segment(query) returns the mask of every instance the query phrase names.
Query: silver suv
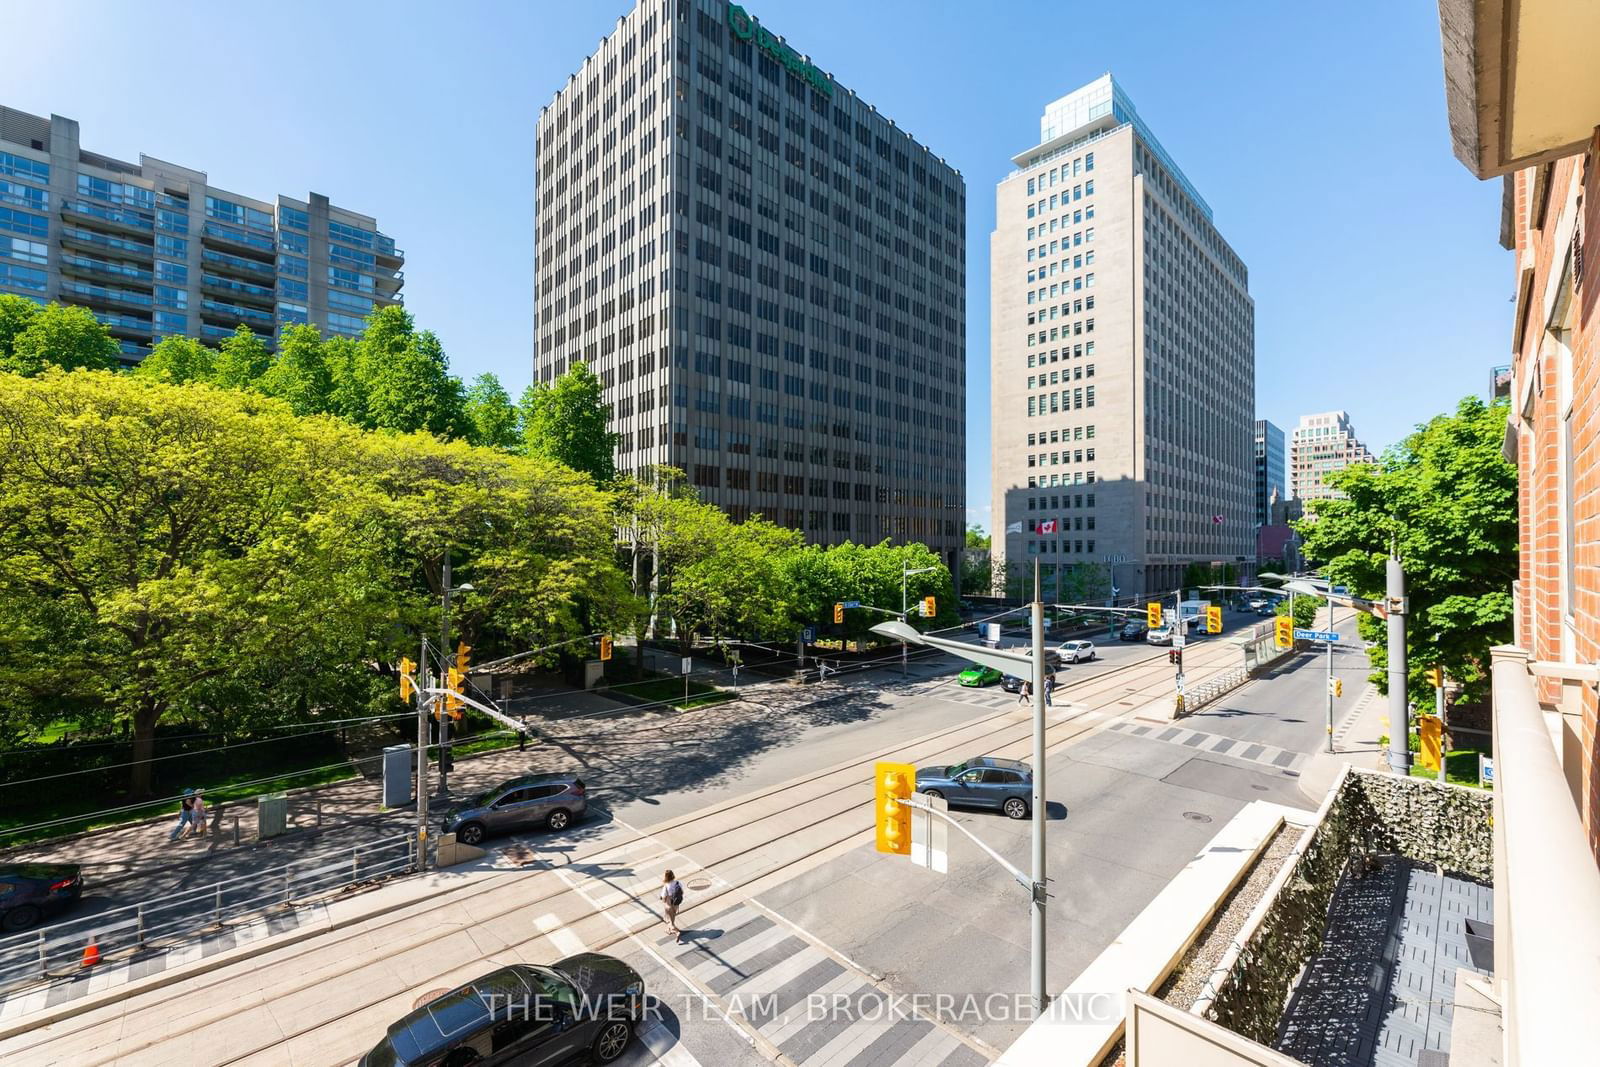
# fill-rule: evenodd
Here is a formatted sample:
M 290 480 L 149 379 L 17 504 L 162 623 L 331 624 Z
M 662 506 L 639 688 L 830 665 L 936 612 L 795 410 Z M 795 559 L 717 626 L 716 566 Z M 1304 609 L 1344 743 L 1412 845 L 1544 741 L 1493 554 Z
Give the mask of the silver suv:
M 508 781 L 447 808 L 441 829 L 447 833 L 454 832 L 461 843 L 477 846 L 489 833 L 501 833 L 533 826 L 542 825 L 554 831 L 562 831 L 586 813 L 586 790 L 582 780 L 569 773 L 543 773 L 524 776 Z

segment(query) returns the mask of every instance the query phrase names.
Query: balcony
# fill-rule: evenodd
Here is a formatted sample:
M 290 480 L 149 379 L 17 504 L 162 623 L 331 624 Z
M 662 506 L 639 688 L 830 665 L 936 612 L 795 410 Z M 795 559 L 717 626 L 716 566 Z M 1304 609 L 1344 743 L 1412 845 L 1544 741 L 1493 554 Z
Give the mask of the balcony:
M 154 220 L 152 216 L 130 210 L 106 206 L 83 200 L 64 200 L 60 208 L 63 220 L 85 223 L 99 229 L 110 228 L 118 231 L 143 235 L 152 233 L 154 229 Z
M 208 272 L 202 275 L 202 291 L 206 293 L 249 302 L 256 302 L 271 306 L 275 300 L 275 293 L 272 288 L 223 278 Z
M 154 305 L 151 295 L 118 288 L 111 288 L 62 279 L 61 295 L 64 300 L 94 307 L 132 308 L 143 311 L 150 309 Z
M 148 285 L 153 281 L 152 271 L 122 264 L 67 254 L 63 254 L 58 258 L 63 273 L 99 278 L 113 281 L 132 282 Z
M 241 248 L 247 248 L 272 255 L 276 255 L 276 243 L 271 236 L 242 228 L 209 221 L 204 224 L 202 234 L 203 242 L 207 244 L 224 244 Z
M 202 261 L 208 266 L 221 271 L 242 274 L 248 277 L 270 281 L 275 281 L 277 274 L 275 265 L 212 250 L 206 248 L 202 253 Z
M 119 337 L 135 337 L 147 343 L 152 336 L 152 324 L 150 320 L 117 313 L 93 312 L 95 319 L 107 327 L 113 335 Z M 123 341 L 124 347 L 129 342 Z
M 201 302 L 201 317 L 225 321 L 234 325 L 265 326 L 269 332 L 276 326 L 276 320 L 272 314 L 255 309 L 207 299 Z
M 100 252 L 133 257 L 148 261 L 153 260 L 154 252 L 152 244 L 128 240 L 71 226 L 63 226 L 61 230 L 61 241 L 64 246 L 86 251 Z
M 202 323 L 200 334 L 202 339 L 211 342 L 218 342 L 233 337 L 235 333 L 234 328 L 220 326 L 207 323 Z M 271 336 L 257 332 L 254 336 L 270 351 L 275 349 L 275 342 Z
M 405 253 L 395 247 L 393 239 L 380 233 L 377 237 L 372 249 L 380 262 L 392 262 L 397 264 L 404 261 Z

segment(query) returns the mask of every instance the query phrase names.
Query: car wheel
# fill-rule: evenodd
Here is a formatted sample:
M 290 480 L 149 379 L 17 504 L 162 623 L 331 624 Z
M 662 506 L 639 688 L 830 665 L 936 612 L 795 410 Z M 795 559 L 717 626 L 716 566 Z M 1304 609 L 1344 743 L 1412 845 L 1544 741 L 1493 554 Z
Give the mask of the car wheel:
M 547 826 L 550 831 L 563 831 L 570 825 L 571 819 L 570 813 L 564 809 L 556 809 L 549 814 L 547 821 Z
M 457 842 L 471 846 L 475 846 L 482 842 L 485 835 L 485 829 L 481 824 L 474 822 L 468 822 L 459 827 L 456 832 Z
M 443 1062 L 443 1067 L 466 1067 L 479 1061 L 482 1057 L 475 1050 L 468 1048 L 458 1048 L 447 1055 Z
M 1010 819 L 1024 819 L 1028 814 L 1028 804 L 1020 798 L 1013 797 L 1006 800 L 1003 807 L 1004 812 Z
M 0 921 L 0 927 L 9 932 L 16 932 L 28 929 L 37 924 L 42 917 L 42 911 L 33 905 L 22 905 L 5 912 Z
M 925 796 L 936 799 L 942 799 L 944 795 L 939 789 L 928 789 L 922 791 Z
M 611 1019 L 603 1026 L 595 1039 L 592 1049 L 593 1060 L 598 1063 L 609 1063 L 617 1059 L 626 1048 L 632 1035 L 632 1023 L 625 1019 Z

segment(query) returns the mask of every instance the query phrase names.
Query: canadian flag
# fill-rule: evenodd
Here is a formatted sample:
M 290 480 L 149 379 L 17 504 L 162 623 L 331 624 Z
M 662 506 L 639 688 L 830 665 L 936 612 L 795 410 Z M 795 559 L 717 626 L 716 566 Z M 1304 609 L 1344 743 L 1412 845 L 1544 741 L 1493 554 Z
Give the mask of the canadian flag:
M 1057 530 L 1057 520 L 1053 519 L 1043 520 L 1038 523 L 1037 532 L 1042 534 L 1055 533 Z

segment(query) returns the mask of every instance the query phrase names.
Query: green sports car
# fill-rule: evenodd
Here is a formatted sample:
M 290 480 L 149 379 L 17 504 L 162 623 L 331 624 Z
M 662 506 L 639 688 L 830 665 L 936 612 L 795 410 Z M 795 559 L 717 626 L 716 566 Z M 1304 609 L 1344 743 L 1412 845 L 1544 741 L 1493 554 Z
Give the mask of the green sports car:
M 990 685 L 1000 681 L 1002 675 L 1000 671 L 986 666 L 974 666 L 962 671 L 958 676 L 959 685 L 973 687 L 981 687 Z

